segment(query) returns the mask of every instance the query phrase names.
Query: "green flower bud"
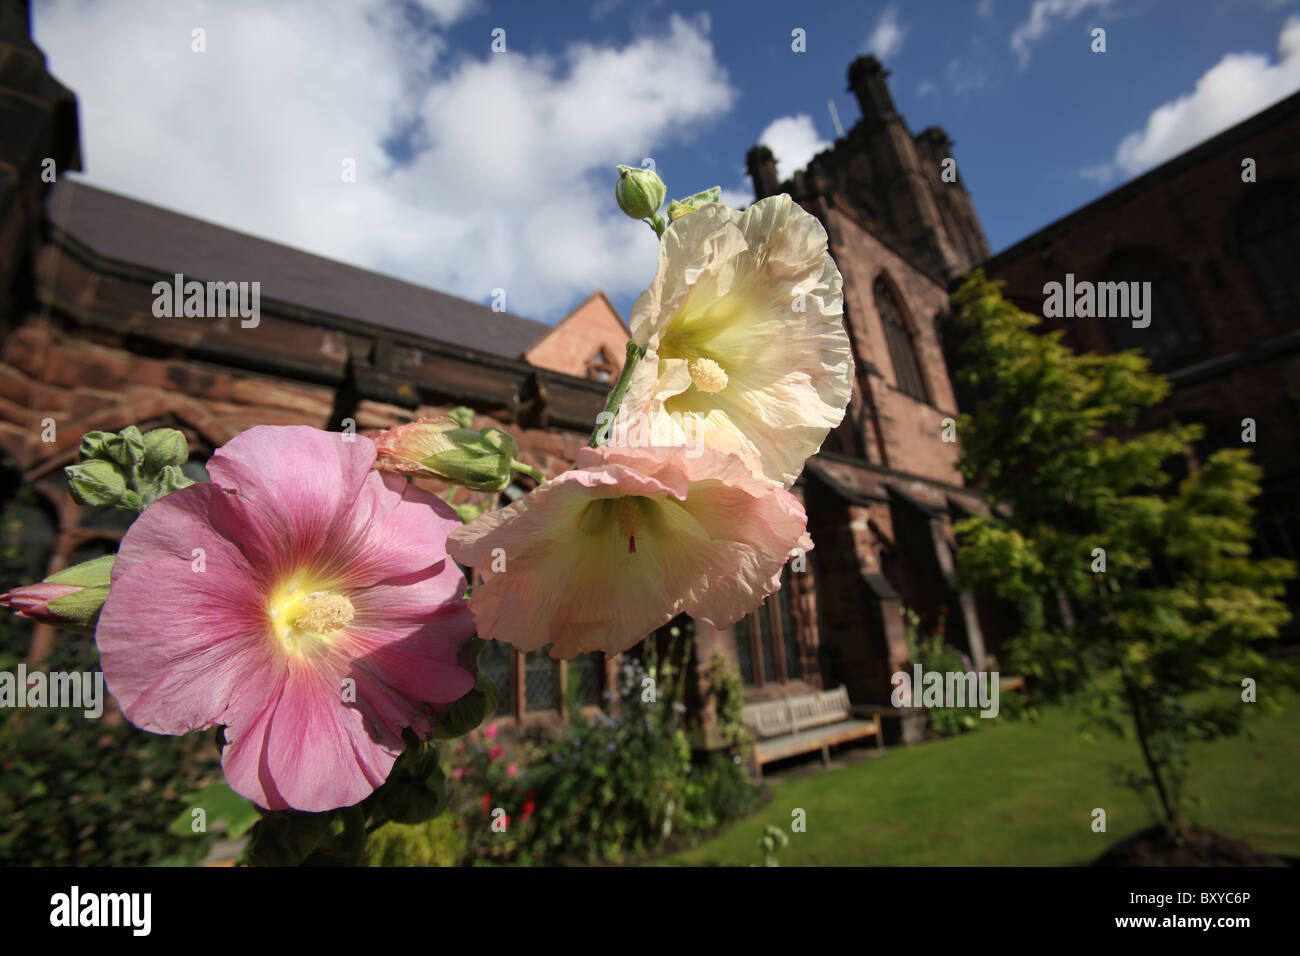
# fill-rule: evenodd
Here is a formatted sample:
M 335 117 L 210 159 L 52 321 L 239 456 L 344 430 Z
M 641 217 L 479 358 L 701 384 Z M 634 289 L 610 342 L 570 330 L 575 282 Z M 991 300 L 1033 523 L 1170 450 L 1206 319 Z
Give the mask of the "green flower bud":
M 162 428 L 153 430 L 143 436 L 143 461 L 141 470 L 147 477 L 159 474 L 166 467 L 173 466 L 179 469 L 188 459 L 188 446 L 184 434 L 174 429 Z
M 196 483 L 184 474 L 178 466 L 169 464 L 164 467 L 161 473 L 150 481 L 142 482 L 143 488 L 142 498 L 144 506 L 176 490 Z
M 80 504 L 94 506 L 119 505 L 127 494 L 126 482 L 119 470 L 110 461 L 92 460 L 82 464 L 65 467 L 65 471 L 73 498 Z
M 95 624 L 103 605 L 109 595 L 109 589 L 106 585 L 95 587 L 85 587 L 73 593 L 48 601 L 45 608 L 56 617 L 65 622 L 84 627 L 89 627 Z
M 456 424 L 463 428 L 472 428 L 473 424 L 474 412 L 471 408 L 464 406 L 457 406 L 448 413 L 448 417 L 453 420 Z
M 141 464 L 144 459 L 144 438 L 136 426 L 128 426 L 119 433 L 106 439 L 103 443 L 104 457 L 116 464 L 128 470 Z
M 720 187 L 713 187 L 681 200 L 674 200 L 670 203 L 666 212 L 670 223 L 675 221 L 709 203 L 720 202 Z
M 616 196 L 619 207 L 625 214 L 635 219 L 645 219 L 655 216 L 662 205 L 666 196 L 666 186 L 657 174 L 651 170 L 619 164 L 618 168 L 619 178 L 616 183 Z
M 115 560 L 115 555 L 106 555 L 65 568 L 47 577 L 45 582 L 80 587 L 107 587 L 110 582 L 111 571 Z
M 457 427 L 446 432 L 442 436 L 452 447 L 425 457 L 421 462 L 429 471 L 473 490 L 495 492 L 500 491 L 509 485 L 512 474 L 511 464 L 518 453 L 517 445 L 509 435 L 499 429 L 489 428 L 481 432 Z

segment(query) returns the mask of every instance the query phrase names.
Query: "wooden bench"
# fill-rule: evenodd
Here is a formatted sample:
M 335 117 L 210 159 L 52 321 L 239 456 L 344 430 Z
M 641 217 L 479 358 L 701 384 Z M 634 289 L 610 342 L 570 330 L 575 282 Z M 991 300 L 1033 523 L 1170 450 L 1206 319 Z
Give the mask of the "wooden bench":
M 867 720 L 854 719 L 846 687 L 842 685 L 834 690 L 781 698 L 744 706 L 744 720 L 755 740 L 753 747 L 753 762 L 756 773 L 761 780 L 762 765 L 784 758 L 821 749 L 824 764 L 829 765 L 829 746 L 875 735 L 877 748 L 884 746 L 879 715 Z

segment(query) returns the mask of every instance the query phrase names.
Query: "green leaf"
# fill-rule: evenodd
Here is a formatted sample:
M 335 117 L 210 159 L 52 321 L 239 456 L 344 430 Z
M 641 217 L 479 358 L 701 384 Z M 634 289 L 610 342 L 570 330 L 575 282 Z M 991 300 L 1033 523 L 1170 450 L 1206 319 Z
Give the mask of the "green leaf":
M 444 716 L 439 719 L 437 727 L 433 735 L 437 739 L 446 739 L 463 736 L 479 726 L 484 720 L 496 712 L 497 704 L 497 689 L 491 678 L 481 672 L 475 687 L 452 705 Z
M 193 809 L 204 809 L 206 826 L 209 832 L 220 819 L 226 821 L 226 835 L 232 839 L 237 839 L 249 830 L 260 818 L 260 812 L 256 805 L 235 792 L 224 781 L 217 781 L 197 792 L 186 795 L 187 808 L 180 813 L 168 828 L 171 833 L 181 836 L 187 836 L 193 833 Z

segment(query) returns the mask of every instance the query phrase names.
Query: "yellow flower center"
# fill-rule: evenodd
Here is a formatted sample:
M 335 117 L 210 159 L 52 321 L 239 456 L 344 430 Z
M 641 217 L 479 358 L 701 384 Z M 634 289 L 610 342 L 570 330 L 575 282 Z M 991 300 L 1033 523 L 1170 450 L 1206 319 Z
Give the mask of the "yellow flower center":
M 724 369 L 718 362 L 697 353 L 688 360 L 688 367 L 693 385 L 700 391 L 708 393 L 716 393 L 724 389 L 728 383 L 728 377 Z
M 273 594 L 268 609 L 273 632 L 287 651 L 301 653 L 331 642 L 331 635 L 348 625 L 355 618 L 355 607 L 346 595 L 324 588 L 314 588 L 296 576 Z

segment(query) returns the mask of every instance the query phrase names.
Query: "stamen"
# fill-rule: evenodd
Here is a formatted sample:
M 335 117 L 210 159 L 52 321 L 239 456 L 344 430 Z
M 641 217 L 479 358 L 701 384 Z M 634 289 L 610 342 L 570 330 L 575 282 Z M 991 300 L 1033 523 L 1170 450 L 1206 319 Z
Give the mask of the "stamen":
M 635 536 L 639 532 L 640 522 L 640 505 L 635 497 L 628 496 L 616 499 L 613 503 L 614 511 L 619 535 L 629 539 L 629 553 L 636 553 Z
M 299 612 L 292 621 L 292 625 L 295 629 L 316 634 L 326 634 L 342 628 L 352 621 L 355 616 L 355 610 L 348 597 L 332 592 L 325 591 L 310 593 L 302 598 Z
M 727 386 L 729 379 L 724 369 L 718 362 L 697 353 L 689 358 L 688 367 L 693 385 L 701 392 L 710 393 L 718 393 Z

